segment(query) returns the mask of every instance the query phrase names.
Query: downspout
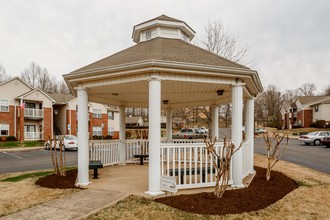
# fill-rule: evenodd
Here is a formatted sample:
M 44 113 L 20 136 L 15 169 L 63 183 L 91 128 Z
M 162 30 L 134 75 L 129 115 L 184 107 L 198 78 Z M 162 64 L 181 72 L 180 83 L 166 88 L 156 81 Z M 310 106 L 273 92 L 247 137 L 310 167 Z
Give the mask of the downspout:
M 16 126 L 16 117 L 17 115 L 16 110 L 17 112 L 16 99 L 15 101 L 14 104 L 15 102 L 14 109 L 14 134 L 13 137 L 14 135 L 17 139 Z
M 71 112 L 70 103 L 69 102 L 67 103 L 69 114 L 69 126 L 70 124 L 69 135 L 73 134 L 71 132 L 72 128 L 71 117 Z
M 302 123 L 303 121 L 302 126 L 303 127 L 305 127 L 304 120 L 304 107 L 302 110 Z

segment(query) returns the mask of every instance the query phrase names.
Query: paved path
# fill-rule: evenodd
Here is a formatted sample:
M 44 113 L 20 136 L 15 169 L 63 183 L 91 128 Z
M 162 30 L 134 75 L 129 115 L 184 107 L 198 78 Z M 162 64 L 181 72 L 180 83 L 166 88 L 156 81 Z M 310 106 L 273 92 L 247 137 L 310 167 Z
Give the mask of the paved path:
M 125 198 L 128 194 L 121 192 L 109 191 L 94 189 L 86 189 L 68 196 L 44 203 L 22 211 L 1 218 L 1 220 L 14 220 L 29 219 L 33 220 L 58 219 L 64 220 L 69 219 L 80 219 L 85 218 L 92 214 L 97 212 L 104 208 L 115 204 L 119 201 Z

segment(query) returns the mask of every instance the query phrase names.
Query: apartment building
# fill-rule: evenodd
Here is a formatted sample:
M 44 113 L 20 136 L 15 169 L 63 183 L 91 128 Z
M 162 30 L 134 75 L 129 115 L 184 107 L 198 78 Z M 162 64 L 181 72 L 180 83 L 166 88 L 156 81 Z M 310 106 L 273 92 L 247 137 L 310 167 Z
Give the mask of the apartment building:
M 77 105 L 77 98 L 71 95 L 63 94 L 46 93 L 38 89 L 33 88 L 17 77 L 0 84 L 0 140 L 5 141 L 9 136 L 13 136 L 18 140 L 39 140 L 43 141 L 51 139 L 56 135 L 63 135 L 68 134 L 77 135 L 78 130 L 77 115 L 78 110 Z M 119 113 L 118 109 L 98 103 L 90 102 L 88 112 L 89 138 L 98 137 L 118 137 L 119 127 Z
M 108 106 L 103 104 L 92 102 L 88 102 L 88 121 L 89 139 L 98 138 L 106 138 L 110 136 L 116 138 L 119 131 L 119 110 L 113 107 Z M 71 95 L 63 94 L 52 93 L 48 93 L 49 96 L 53 98 L 55 102 L 53 106 L 54 110 L 54 131 L 55 135 L 77 135 L 79 127 L 78 125 L 77 118 L 78 112 L 79 110 L 77 106 L 77 98 Z
M 0 139 L 5 141 L 8 136 L 13 136 L 18 140 L 45 140 L 46 137 L 52 137 L 53 132 L 52 128 L 53 120 L 53 106 L 54 100 L 40 89 L 35 89 L 30 86 L 17 77 L 0 84 Z

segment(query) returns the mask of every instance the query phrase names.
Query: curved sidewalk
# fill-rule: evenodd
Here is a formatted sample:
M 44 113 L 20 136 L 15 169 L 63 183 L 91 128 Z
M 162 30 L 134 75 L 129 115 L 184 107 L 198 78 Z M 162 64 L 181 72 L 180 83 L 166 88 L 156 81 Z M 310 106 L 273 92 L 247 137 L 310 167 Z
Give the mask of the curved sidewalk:
M 128 195 L 124 192 L 107 191 L 103 190 L 93 189 L 86 189 L 81 191 L 62 198 L 57 199 L 33 207 L 1 218 L 1 220 L 23 220 L 29 219 L 33 220 L 58 219 L 64 220 L 69 219 L 81 219 L 86 218 L 90 215 L 99 211 L 104 208 L 115 204 L 119 201 L 123 199 Z

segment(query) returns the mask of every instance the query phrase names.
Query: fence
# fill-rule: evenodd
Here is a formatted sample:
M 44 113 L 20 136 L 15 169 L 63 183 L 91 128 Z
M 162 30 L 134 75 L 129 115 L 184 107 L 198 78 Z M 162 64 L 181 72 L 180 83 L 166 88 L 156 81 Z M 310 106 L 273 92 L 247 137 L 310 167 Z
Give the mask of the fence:
M 177 144 L 161 144 L 161 175 L 172 176 L 176 178 L 176 182 L 178 189 L 205 187 L 215 186 L 216 181 L 216 177 L 217 171 L 214 167 L 214 165 L 218 166 L 219 161 L 217 160 L 213 161 L 211 157 L 207 152 L 206 147 L 204 143 L 181 143 Z M 214 145 L 217 153 L 221 156 L 222 149 L 224 144 L 219 142 Z M 229 184 L 233 183 L 232 182 L 232 176 L 230 173 Z
M 24 140 L 30 140 L 28 141 L 33 140 L 43 140 L 43 132 L 24 132 Z

